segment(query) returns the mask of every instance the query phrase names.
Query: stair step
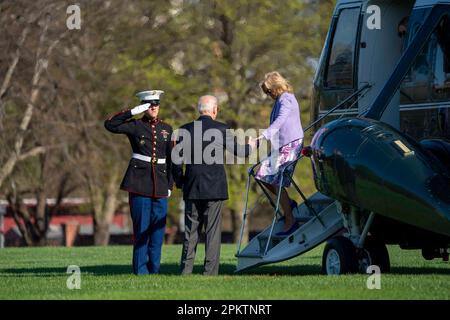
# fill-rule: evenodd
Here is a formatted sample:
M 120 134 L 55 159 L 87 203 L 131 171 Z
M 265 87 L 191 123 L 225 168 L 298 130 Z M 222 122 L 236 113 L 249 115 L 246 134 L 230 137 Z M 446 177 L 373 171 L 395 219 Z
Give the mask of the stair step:
M 271 238 L 273 240 L 281 240 L 281 241 L 285 239 L 288 236 L 278 236 L 274 234 L 273 234 Z M 262 236 L 258 238 L 261 240 L 262 240 L 266 241 L 268 237 L 269 236 Z M 291 235 L 293 234 L 292 232 Z
M 268 250 L 276 246 L 283 241 L 288 238 L 292 236 L 296 232 L 290 233 L 292 234 L 282 236 L 272 235 L 271 240 L 271 244 L 269 245 Z M 260 246 L 260 251 L 262 254 L 265 250 L 267 244 L 268 236 L 260 236 L 258 238 Z

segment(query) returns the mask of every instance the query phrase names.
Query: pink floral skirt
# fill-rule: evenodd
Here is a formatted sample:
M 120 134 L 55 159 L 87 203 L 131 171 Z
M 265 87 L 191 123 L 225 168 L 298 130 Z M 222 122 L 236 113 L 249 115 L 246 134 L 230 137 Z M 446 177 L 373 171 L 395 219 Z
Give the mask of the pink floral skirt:
M 263 160 L 254 178 L 272 185 L 279 186 L 281 181 L 282 171 L 287 165 L 298 158 L 301 152 L 303 143 L 303 139 L 299 139 L 292 142 L 280 148 L 278 152 L 272 152 L 268 159 Z M 283 187 L 288 187 L 291 183 L 291 178 L 295 169 L 295 165 L 293 165 L 288 167 L 285 171 L 285 175 L 282 182 Z

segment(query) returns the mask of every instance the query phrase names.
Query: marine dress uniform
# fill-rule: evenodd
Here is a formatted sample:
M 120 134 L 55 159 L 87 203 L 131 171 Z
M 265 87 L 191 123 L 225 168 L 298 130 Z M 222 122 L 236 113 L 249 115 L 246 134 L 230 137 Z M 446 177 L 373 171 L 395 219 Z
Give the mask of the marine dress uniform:
M 172 145 L 171 141 L 172 127 L 158 118 L 152 119 L 146 114 L 140 119 L 131 119 L 134 115 L 146 111 L 150 105 L 159 105 L 159 98 L 163 92 L 159 90 L 141 92 L 137 94 L 143 104 L 130 110 L 122 111 L 105 121 L 105 128 L 112 133 L 126 134 L 130 142 L 133 153 L 120 188 L 129 192 L 129 202 L 134 234 L 133 261 L 133 273 L 138 274 L 150 274 L 159 273 L 160 267 L 161 250 L 164 238 L 167 213 L 167 200 L 173 187 L 173 180 L 171 172 L 171 153 Z

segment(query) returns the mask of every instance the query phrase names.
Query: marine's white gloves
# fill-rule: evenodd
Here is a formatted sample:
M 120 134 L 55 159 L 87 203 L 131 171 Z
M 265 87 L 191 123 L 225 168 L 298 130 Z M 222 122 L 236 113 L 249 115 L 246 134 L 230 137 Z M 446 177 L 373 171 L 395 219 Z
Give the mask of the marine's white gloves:
M 168 193 L 168 197 L 172 196 L 171 195 L 171 190 L 169 188 Z
M 150 103 L 144 103 L 146 104 L 139 105 L 130 110 L 132 115 L 136 115 L 141 113 L 144 112 L 149 109 L 150 105 Z

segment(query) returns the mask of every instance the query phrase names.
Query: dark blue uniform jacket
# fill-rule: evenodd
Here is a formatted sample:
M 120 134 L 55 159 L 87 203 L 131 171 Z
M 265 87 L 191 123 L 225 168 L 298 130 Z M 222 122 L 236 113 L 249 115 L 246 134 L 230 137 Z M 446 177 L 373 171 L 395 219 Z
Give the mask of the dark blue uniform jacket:
M 171 152 L 173 143 L 171 141 L 172 127 L 166 123 L 158 119 L 151 121 L 146 115 L 140 119 L 131 119 L 132 115 L 130 109 L 117 114 L 105 121 L 105 127 L 109 132 L 120 134 L 126 134 L 130 142 L 133 152 L 142 155 L 150 157 L 153 159 L 166 159 L 166 164 L 150 163 L 137 159 L 131 158 L 126 172 L 120 187 L 124 190 L 144 196 L 159 198 L 168 196 L 168 190 L 173 188 L 173 182 L 171 164 Z

